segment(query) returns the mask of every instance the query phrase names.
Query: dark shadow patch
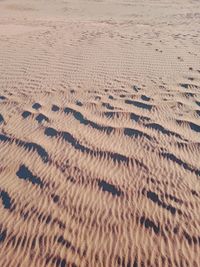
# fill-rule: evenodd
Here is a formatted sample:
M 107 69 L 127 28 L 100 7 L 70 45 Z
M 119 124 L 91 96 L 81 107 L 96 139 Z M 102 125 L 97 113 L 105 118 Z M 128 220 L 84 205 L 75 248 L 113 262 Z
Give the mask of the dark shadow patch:
M 141 138 L 143 137 L 149 139 L 147 140 L 152 140 L 152 139 L 148 134 L 144 133 L 141 131 L 135 129 L 129 128 L 125 128 L 124 130 L 124 134 L 127 136 L 137 138 Z
M 22 236 L 18 236 L 17 238 L 17 235 L 10 235 L 12 234 L 8 235 L 6 247 L 7 247 L 11 246 L 16 248 L 20 246 L 19 245 L 22 239 Z
M 112 127 L 102 126 L 83 117 L 83 115 L 81 113 L 74 110 L 70 108 L 65 108 L 64 111 L 66 114 L 72 114 L 76 120 L 77 120 L 82 124 L 87 126 L 88 125 L 95 129 L 102 131 L 104 131 L 108 133 L 109 135 L 113 130 L 113 128 Z
M 31 150 L 36 151 L 43 161 L 45 163 L 47 163 L 49 160 L 49 156 L 45 149 L 39 145 L 35 143 L 28 143 L 20 140 L 16 140 L 16 143 L 22 147 L 24 147 L 26 150 L 31 151 Z
M 17 176 L 21 179 L 29 181 L 33 184 L 36 185 L 34 184 L 41 186 L 42 188 L 44 184 L 43 183 L 39 177 L 33 175 L 31 171 L 24 165 L 21 165 L 19 168 L 19 169 L 16 173 Z
M 189 125 L 192 130 L 199 133 L 200 131 L 200 126 L 196 124 L 189 122 Z
M 153 106 L 153 105 L 148 104 L 137 101 L 131 100 L 125 100 L 126 105 L 127 104 L 134 105 L 136 107 L 144 109 L 151 110 Z
M 102 103 L 102 106 L 110 110 L 114 110 L 114 107 L 112 106 L 108 103 Z
M 101 97 L 99 96 L 95 96 L 95 100 L 101 100 Z
M 183 234 L 184 238 L 185 238 L 190 246 L 195 245 L 200 245 L 200 237 L 190 236 L 184 229 Z
M 113 117 L 119 118 L 119 112 L 115 112 L 111 111 L 109 112 L 104 112 L 103 114 L 108 118 L 115 118 Z
M 185 89 L 188 89 L 192 87 L 196 89 L 200 88 L 199 87 L 199 86 L 192 84 L 185 83 L 181 83 L 178 85 Z
M 22 117 L 25 119 L 31 116 L 32 113 L 28 111 L 24 111 L 22 114 Z
M 0 198 L 2 199 L 2 203 L 5 209 L 10 209 L 11 207 L 11 199 L 9 195 L 6 191 L 2 190 L 1 192 L 0 190 Z
M 155 203 L 159 206 L 160 206 L 165 209 L 172 213 L 174 216 L 176 213 L 176 208 L 170 205 L 168 205 L 161 201 L 156 193 L 151 191 L 147 191 L 147 198 L 154 202 Z
M 67 264 L 67 263 L 65 259 L 61 259 L 60 265 L 61 267 L 65 267 Z
M 49 265 L 50 261 L 52 266 L 61 267 L 68 267 L 68 266 L 72 267 L 76 267 L 78 266 L 74 263 L 67 262 L 66 259 L 61 258 L 60 256 L 48 255 L 46 257 L 45 265 L 46 264 L 45 266 Z
M 127 267 L 138 267 L 138 265 L 137 256 L 135 259 L 133 263 L 130 259 L 126 259 L 125 257 L 120 258 L 119 255 L 116 259 L 118 266 Z
M 141 99 L 145 101 L 150 101 L 151 98 L 146 96 L 147 95 L 141 95 Z
M 136 122 L 141 121 L 150 121 L 150 118 L 149 118 L 145 116 L 140 116 L 134 113 L 131 113 L 130 117 L 131 119 L 132 120 Z
M 22 210 L 21 209 L 20 214 L 23 220 L 27 220 L 27 219 L 29 216 L 30 211 L 26 211 Z
M 164 152 L 162 152 L 161 155 L 162 156 L 168 160 L 172 161 L 172 162 L 176 163 L 180 166 L 184 168 L 184 169 L 196 174 L 196 175 L 200 176 L 200 170 L 197 169 L 191 166 L 185 162 L 178 158 L 174 155 L 170 153 Z
M 185 124 L 189 126 L 191 129 L 192 130 L 198 133 L 200 132 L 200 125 L 198 125 L 194 123 L 187 121 L 180 120 L 176 120 L 177 123 L 182 126 L 182 125 L 186 125 Z
M 52 263 L 57 267 L 65 267 L 69 266 L 69 264 L 68 266 L 66 260 L 61 258 L 58 256 L 56 258 L 55 256 L 52 260 Z
M 44 134 L 50 137 L 57 137 L 58 136 L 58 132 L 54 129 L 49 127 L 45 129 Z
M 134 86 L 132 87 L 134 91 L 138 92 L 142 89 L 136 85 L 132 85 Z
M 111 95 L 110 94 L 108 98 L 112 100 L 115 98 Z
M 52 219 L 51 215 L 48 215 L 46 219 L 45 223 L 48 224 L 52 221 Z
M 198 101 L 196 101 L 196 103 L 199 107 L 200 106 L 200 102 Z
M 190 87 L 190 84 L 186 83 L 180 83 L 179 85 L 184 88 L 187 89 Z
M 197 196 L 195 197 L 199 197 L 199 195 L 196 191 L 192 189 L 191 191 L 192 195 Z
M 138 122 L 140 119 L 142 117 L 134 113 L 131 113 L 130 117 L 131 119 L 132 120 L 136 122 Z
M 110 193 L 114 196 L 118 196 L 122 195 L 122 191 L 120 190 L 115 186 L 106 182 L 107 181 L 102 180 L 100 181 L 98 181 L 98 185 L 102 191 Z
M 138 260 L 136 256 L 133 263 L 133 267 L 138 267 L 139 265 L 138 264 Z
M 37 121 L 39 122 L 37 123 L 40 123 L 44 121 L 49 122 L 48 116 L 47 118 L 45 115 L 44 115 L 40 113 L 40 114 L 37 115 L 35 119 Z
M 69 176 L 65 179 L 68 181 L 69 181 L 74 184 L 76 183 L 76 179 L 72 176 Z
M 187 98 L 191 97 L 195 97 L 195 94 L 190 92 L 186 92 L 185 94 L 184 92 L 184 96 Z
M 54 112 L 56 112 L 60 110 L 60 108 L 56 105 L 52 105 L 51 111 L 52 110 Z
M 11 141 L 11 138 L 3 134 L 0 134 L 0 141 L 4 142 L 8 142 Z
M 4 242 L 7 236 L 7 230 L 6 229 L 2 231 L 2 228 L 0 231 L 0 243 Z
M 37 103 L 34 103 L 32 106 L 33 109 L 37 110 L 41 108 L 42 107 L 41 104 Z
M 51 196 L 53 200 L 54 204 L 55 203 L 59 202 L 60 198 L 58 195 L 52 194 Z
M 152 123 L 144 125 L 148 128 L 150 128 L 162 133 L 166 135 L 171 136 L 178 137 L 176 138 L 182 139 L 182 137 L 178 134 L 169 130 L 166 129 L 162 126 L 156 123 Z
M 197 237 L 193 236 L 192 238 L 193 242 L 195 245 L 199 245 L 200 247 L 200 236 Z
M 90 153 L 90 149 L 85 147 L 85 146 L 82 145 L 78 142 L 77 141 L 70 133 L 66 132 L 61 132 L 61 135 L 62 139 L 71 144 L 74 148 L 79 150 L 83 152 Z
M 4 122 L 4 119 L 2 115 L 0 113 L 0 124 Z
M 0 96 L 0 100 L 5 100 L 7 98 L 4 96 Z
M 81 106 L 83 106 L 82 102 L 78 101 L 76 101 L 76 105 Z
M 125 98 L 127 96 L 125 94 L 121 94 L 120 96 L 119 94 L 120 98 Z
M 52 225 L 53 224 L 55 224 L 62 230 L 66 229 L 66 224 L 57 218 L 53 219 Z
M 153 230 L 155 234 L 159 234 L 160 232 L 160 228 L 159 224 L 157 225 L 151 220 L 142 216 L 140 219 L 140 224 L 143 226 L 147 229 L 151 229 Z
M 192 243 L 192 239 L 190 235 L 185 231 L 183 231 L 183 235 L 191 247 Z
M 72 246 L 71 242 L 65 239 L 64 238 L 62 235 L 57 239 L 57 241 L 60 245 L 61 244 L 67 248 L 70 248 Z
M 174 234 L 178 234 L 179 232 L 179 226 L 175 226 L 173 230 L 173 232 Z M 165 227 L 166 231 L 169 231 L 169 227 L 166 225 Z
M 128 164 L 129 160 L 129 158 L 123 155 L 117 153 L 109 152 L 104 152 L 106 155 L 107 153 L 109 157 L 116 163 L 116 162 L 119 163 L 123 162 L 127 164 Z M 103 156 L 103 152 L 102 155 Z
M 183 200 L 179 199 L 176 197 L 170 194 L 165 193 L 165 195 L 164 193 L 165 198 L 170 199 L 170 200 L 176 202 L 174 203 L 183 204 Z
M 192 77 L 188 77 L 188 80 L 193 81 L 195 79 Z

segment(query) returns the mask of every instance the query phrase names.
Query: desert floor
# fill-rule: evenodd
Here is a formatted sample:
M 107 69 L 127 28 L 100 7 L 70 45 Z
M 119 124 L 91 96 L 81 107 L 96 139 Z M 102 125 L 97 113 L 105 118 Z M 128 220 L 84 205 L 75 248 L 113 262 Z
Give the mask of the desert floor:
M 0 0 L 0 267 L 42 267 L 46 266 L 67 267 L 168 267 L 200 267 L 200 2 L 196 0 L 70 0 Z

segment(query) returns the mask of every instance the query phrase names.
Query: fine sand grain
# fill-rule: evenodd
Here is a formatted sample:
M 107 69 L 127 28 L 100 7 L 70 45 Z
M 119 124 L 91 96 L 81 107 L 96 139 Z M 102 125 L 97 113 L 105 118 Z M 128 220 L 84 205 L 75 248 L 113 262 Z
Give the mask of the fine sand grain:
M 2 0 L 0 4 L 0 267 L 43 267 L 47 266 L 66 267 L 200 267 L 200 1 L 190 0 L 68 0 Z

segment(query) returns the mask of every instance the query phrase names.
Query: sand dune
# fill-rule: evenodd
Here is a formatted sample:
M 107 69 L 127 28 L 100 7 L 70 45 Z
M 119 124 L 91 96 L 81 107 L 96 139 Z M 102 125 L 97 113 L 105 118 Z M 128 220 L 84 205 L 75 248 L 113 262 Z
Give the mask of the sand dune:
M 163 266 L 192 267 L 200 267 L 200 53 L 200 10 L 199 1 L 114 0 L 90 1 L 84 0 L 54 1 L 0 0 L 0 266 L 5 267 L 51 266 L 64 267 L 70 266 L 105 267 L 159 267 Z

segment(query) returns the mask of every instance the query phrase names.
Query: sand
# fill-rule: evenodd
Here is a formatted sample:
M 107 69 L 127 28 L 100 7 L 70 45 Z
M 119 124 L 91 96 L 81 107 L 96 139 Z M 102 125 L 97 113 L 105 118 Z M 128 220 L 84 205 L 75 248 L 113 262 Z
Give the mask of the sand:
M 200 267 L 200 8 L 199 1 L 145 0 L 98 0 L 71 0 L 67 1 L 57 0 L 5 0 L 0 2 L 0 267 L 41 267 L 45 266 L 70 267 L 159 267 L 163 266 L 190 267 Z

